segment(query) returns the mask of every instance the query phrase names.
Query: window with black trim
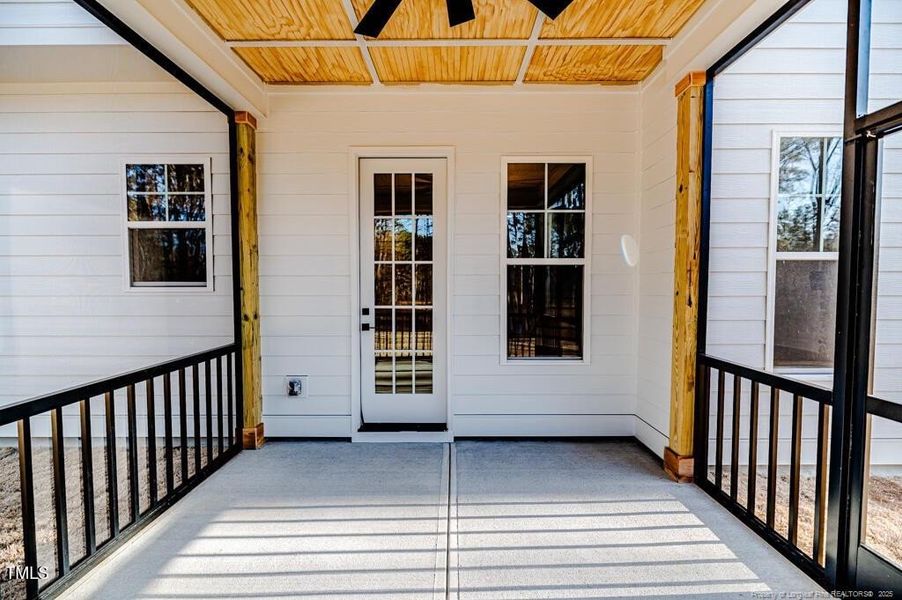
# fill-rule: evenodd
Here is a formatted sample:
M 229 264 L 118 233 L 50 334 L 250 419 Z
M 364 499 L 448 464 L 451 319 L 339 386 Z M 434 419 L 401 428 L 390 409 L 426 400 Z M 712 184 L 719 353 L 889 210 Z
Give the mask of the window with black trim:
M 185 163 L 125 163 L 125 184 L 126 222 L 129 286 L 135 288 L 162 287 L 181 287 L 208 288 L 212 286 L 211 262 L 208 257 L 208 250 L 211 246 L 211 227 L 208 161 Z
M 518 162 L 513 160 L 506 163 L 506 206 L 505 267 L 504 278 L 506 290 L 506 357 L 511 360 L 528 359 L 583 359 L 585 352 L 585 297 L 587 266 L 587 164 L 583 162 Z
M 779 156 L 776 208 L 776 238 L 774 258 L 773 366 L 777 368 L 833 368 L 836 303 L 836 292 L 842 165 L 842 140 L 837 137 L 782 136 L 778 138 Z

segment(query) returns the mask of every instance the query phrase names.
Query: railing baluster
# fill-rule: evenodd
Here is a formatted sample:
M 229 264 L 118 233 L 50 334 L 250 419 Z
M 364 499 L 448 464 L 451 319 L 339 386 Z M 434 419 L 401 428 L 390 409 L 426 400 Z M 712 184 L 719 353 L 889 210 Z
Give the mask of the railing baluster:
M 731 436 L 731 466 L 730 497 L 735 502 L 737 498 L 739 470 L 739 445 L 740 437 L 739 432 L 740 424 L 741 376 L 734 374 L 733 379 L 733 398 Z
M 181 486 L 186 485 L 188 478 L 188 459 L 187 436 L 187 410 L 186 387 L 186 374 L 184 368 L 180 368 L 178 372 L 179 409 L 180 441 Z
M 130 384 L 127 388 L 127 412 L 128 442 L 128 463 L 129 485 L 129 500 L 131 519 L 132 524 L 138 520 L 139 512 L 139 485 L 138 462 L 137 421 L 136 409 L 135 386 Z
M 757 459 L 759 395 L 760 384 L 756 381 L 751 381 L 749 427 L 749 446 L 747 500 L 747 510 L 750 516 L 755 516 L 756 499 Z
M 90 398 L 85 398 L 80 403 L 81 446 L 82 486 L 82 499 L 84 515 L 84 530 L 85 556 L 89 556 L 96 551 L 96 543 L 94 503 L 93 466 L 93 455 Z
M 769 529 L 773 529 L 775 517 L 777 469 L 779 434 L 779 404 L 780 388 L 772 387 L 771 391 L 769 423 L 769 433 L 767 501 L 766 514 L 766 524 Z
M 233 397 L 232 353 L 227 354 L 227 393 L 228 415 L 228 441 L 230 449 L 234 443 L 234 434 Z
M 116 449 L 115 403 L 114 391 L 105 393 L 105 403 L 107 458 L 108 513 L 108 518 L 110 530 L 110 539 L 114 538 L 119 532 L 118 497 L 118 478 Z
M 820 402 L 818 413 L 817 452 L 816 467 L 815 500 L 813 543 L 813 558 L 819 565 L 824 565 L 825 558 L 827 496 L 829 421 L 828 406 Z
M 217 357 L 216 362 L 217 401 L 217 431 L 218 451 L 220 455 L 223 453 L 224 448 L 223 425 L 223 392 L 222 377 L 223 377 L 221 357 Z
M 166 459 L 166 484 L 167 496 L 171 494 L 174 488 L 173 440 L 171 385 L 171 372 L 164 375 L 163 383 L 164 401 L 164 427 Z
M 700 404 L 696 417 L 696 426 L 698 430 L 696 433 L 695 450 L 697 454 L 695 468 L 695 478 L 701 477 L 706 483 L 709 479 L 708 470 L 708 455 L 710 408 L 711 368 L 700 360 L 697 364 L 700 371 L 698 375 L 701 384 L 697 399 Z
M 148 424 L 148 442 L 147 446 L 148 476 L 149 508 L 153 508 L 157 502 L 157 488 L 158 484 L 157 473 L 156 436 L 155 409 L 155 398 L 154 381 L 152 377 L 146 380 L 146 400 Z
M 28 598 L 35 598 L 38 592 L 37 565 L 37 553 L 34 498 L 32 443 L 30 418 L 25 418 L 18 421 L 18 441 L 20 476 L 20 489 L 22 509 L 24 565 L 30 571 L 29 576 L 26 580 L 26 594 Z
M 723 471 L 723 448 L 724 426 L 724 403 L 725 371 L 719 369 L 718 376 L 717 409 L 716 432 L 715 463 L 715 484 L 718 489 L 722 489 Z
M 209 360 L 204 363 L 205 385 L 206 428 L 207 433 L 206 442 L 207 456 L 208 464 L 213 462 L 213 435 L 212 430 L 213 426 L 212 413 L 212 407 L 211 368 Z
M 70 564 L 69 560 L 66 489 L 64 434 L 62 408 L 56 408 L 51 411 L 51 430 L 52 460 L 54 479 L 54 503 L 56 534 L 56 540 L 57 572 L 60 577 L 68 573 Z
M 200 390 L 199 371 L 197 363 L 192 366 L 192 382 L 193 410 L 194 416 L 193 420 L 194 432 L 194 454 L 195 476 L 199 476 L 202 466 L 201 437 L 201 427 Z
M 791 544 L 798 547 L 798 514 L 800 490 L 802 415 L 803 402 L 801 395 L 795 394 L 793 400 L 791 446 L 791 457 L 789 491 L 789 509 L 788 538 Z

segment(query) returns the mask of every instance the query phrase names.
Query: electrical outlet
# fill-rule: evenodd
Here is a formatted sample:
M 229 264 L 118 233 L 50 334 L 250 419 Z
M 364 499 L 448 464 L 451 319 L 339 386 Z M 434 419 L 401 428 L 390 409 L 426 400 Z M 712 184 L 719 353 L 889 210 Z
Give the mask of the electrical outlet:
M 307 387 L 307 375 L 290 375 L 285 377 L 285 383 L 286 395 L 290 397 L 305 398 L 308 396 Z

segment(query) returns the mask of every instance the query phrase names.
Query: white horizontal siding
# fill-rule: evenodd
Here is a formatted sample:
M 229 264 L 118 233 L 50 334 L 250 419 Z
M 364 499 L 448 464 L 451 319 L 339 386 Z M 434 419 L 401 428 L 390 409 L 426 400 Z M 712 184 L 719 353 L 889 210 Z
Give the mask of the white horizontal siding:
M 125 43 L 122 39 L 98 21 L 85 10 L 70 0 L 54 1 L 32 0 L 0 0 L 0 46 L 24 45 L 117 45 Z
M 779 134 L 842 135 L 845 2 L 838 0 L 816 0 L 719 76 L 715 85 L 708 330 L 708 353 L 761 369 L 768 364 L 766 342 L 769 325 L 767 307 L 768 246 L 772 227 L 770 212 L 774 136 Z M 902 214 L 895 208 L 902 196 L 902 141 L 896 136 L 886 141 L 883 157 L 881 241 L 877 309 L 874 391 L 881 396 L 902 402 L 902 366 L 893 360 L 902 342 L 902 322 L 894 294 L 899 291 L 902 241 Z M 902 2 L 895 0 L 874 5 L 882 8 L 874 12 L 871 103 L 874 108 L 902 98 Z M 899 462 L 890 450 L 902 446 L 902 426 L 883 426 L 873 428 L 873 462 Z M 814 403 L 807 402 L 803 428 L 803 456 L 806 462 L 812 460 L 816 438 Z M 780 442 L 781 459 L 787 459 L 791 408 L 789 396 L 781 403 Z M 759 421 L 759 457 L 765 456 L 767 406 L 763 399 Z M 746 389 L 742 398 L 741 440 L 748 438 L 748 401 Z M 831 376 L 797 373 L 792 375 L 830 388 Z M 730 444 L 731 386 L 728 376 L 726 439 Z
M 619 236 L 635 231 L 638 114 L 634 94 L 586 92 L 527 94 L 502 92 L 406 94 L 282 94 L 273 96 L 271 116 L 261 122 L 258 134 L 261 292 L 263 337 L 264 411 L 267 435 L 334 435 L 339 422 L 350 435 L 351 377 L 350 306 L 358 285 L 351 281 L 351 248 L 358 232 L 350 230 L 349 214 L 357 205 L 349 196 L 349 146 L 454 146 L 456 171 L 449 174 L 455 185 L 454 212 L 449 215 L 455 251 L 450 258 L 453 355 L 448 358 L 456 435 L 573 435 L 632 434 L 635 391 L 635 278 L 619 256 Z M 500 285 L 501 159 L 502 155 L 536 154 L 591 155 L 594 162 L 591 353 L 591 365 L 501 366 L 500 309 L 504 298 Z M 284 395 L 283 376 L 296 373 L 309 375 L 310 398 L 294 401 Z
M 9 84 L 0 91 L 0 358 L 0 404 L 16 401 L 225 343 L 232 340 L 228 149 L 226 117 L 207 106 L 177 83 L 38 84 Z M 193 155 L 213 157 L 214 292 L 159 293 L 125 290 L 126 257 L 124 253 L 120 160 L 138 157 Z M 12 5 L 0 2 L 0 13 Z

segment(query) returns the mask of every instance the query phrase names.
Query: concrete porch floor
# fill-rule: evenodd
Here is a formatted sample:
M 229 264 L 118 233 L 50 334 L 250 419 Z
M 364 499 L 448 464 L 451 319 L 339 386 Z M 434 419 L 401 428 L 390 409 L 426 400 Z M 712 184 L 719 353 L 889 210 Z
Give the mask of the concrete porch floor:
M 819 587 L 695 486 L 670 483 L 652 457 L 632 443 L 498 442 L 460 442 L 453 444 L 270 443 L 260 451 L 242 453 L 127 544 L 65 595 L 69 598 L 431 598 L 488 599 L 649 597 L 710 598 L 763 597 L 760 592 L 813 592 Z

